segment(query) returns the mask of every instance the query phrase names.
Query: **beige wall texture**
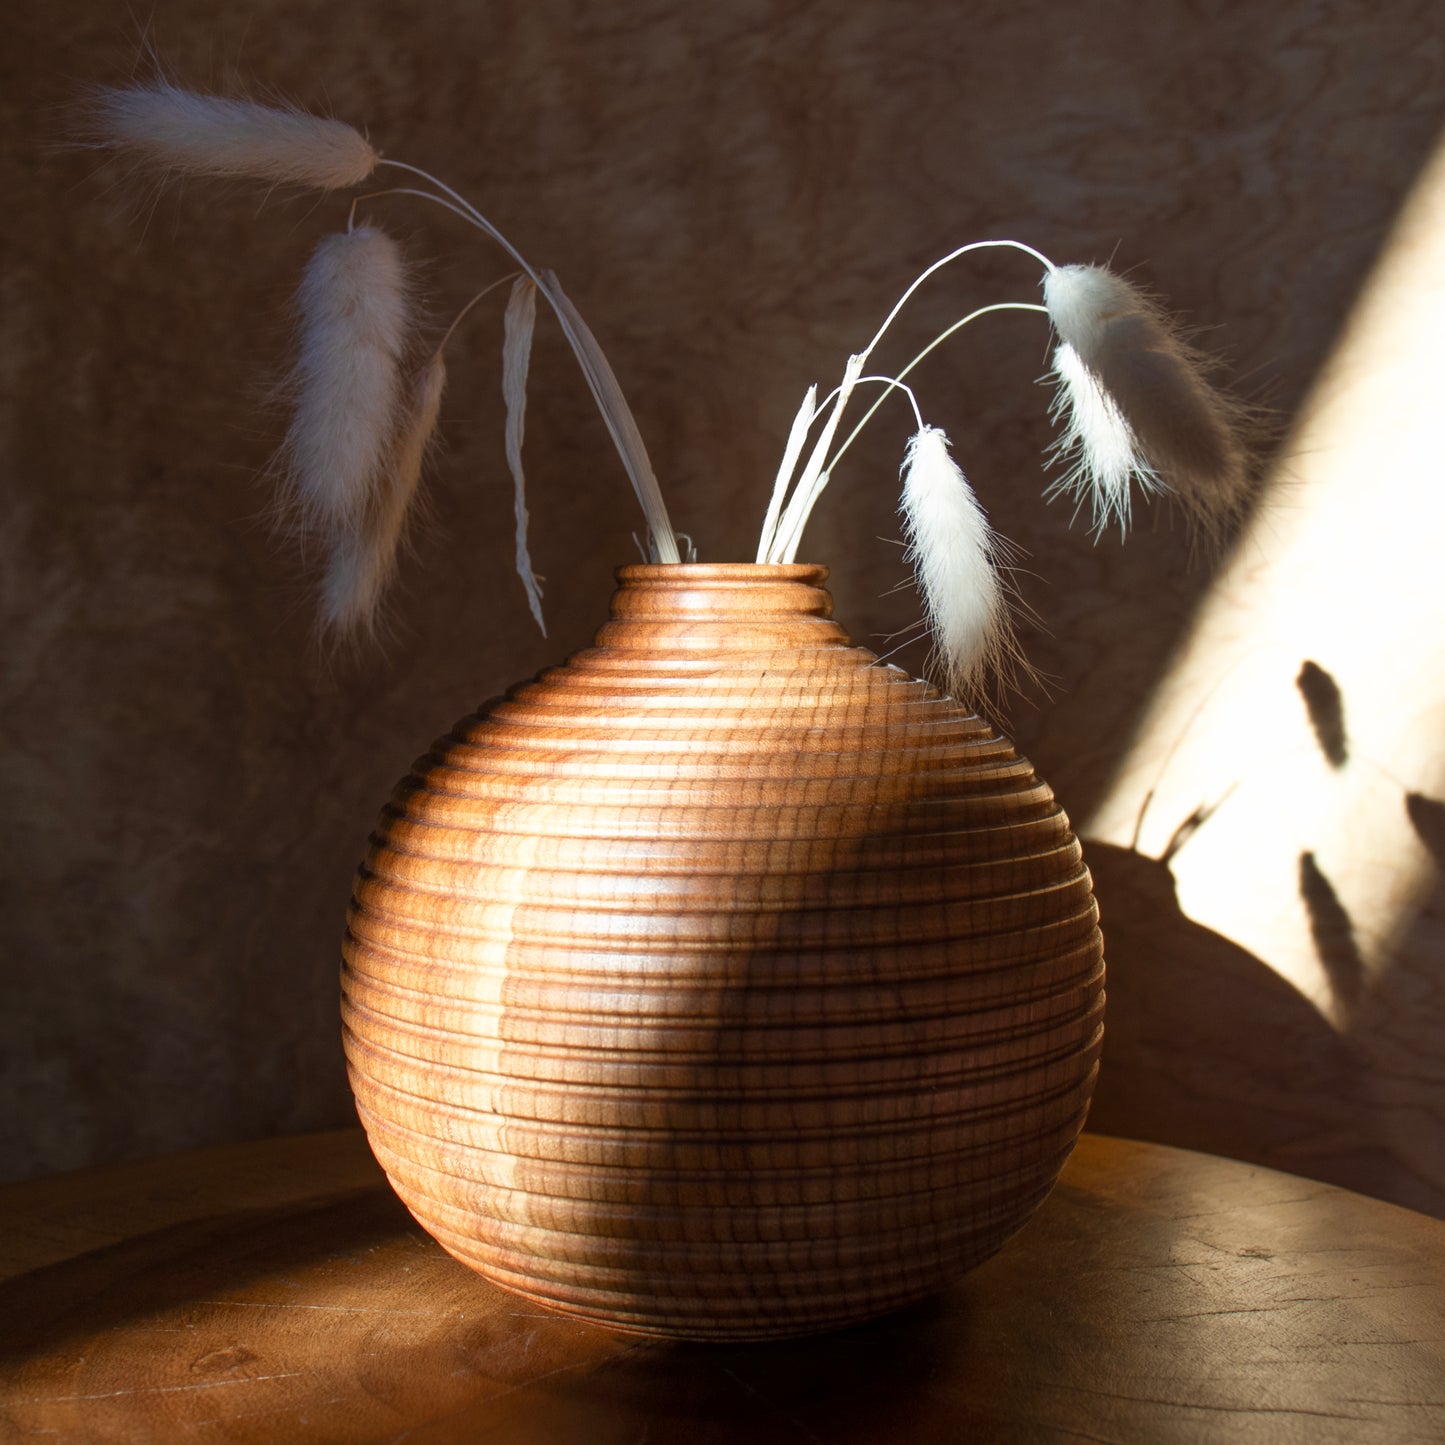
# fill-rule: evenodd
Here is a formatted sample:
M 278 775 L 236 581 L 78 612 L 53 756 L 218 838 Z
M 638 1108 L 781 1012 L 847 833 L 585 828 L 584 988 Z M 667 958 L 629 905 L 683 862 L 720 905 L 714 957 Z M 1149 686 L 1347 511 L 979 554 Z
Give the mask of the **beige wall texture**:
M 555 268 L 610 354 L 681 526 L 706 560 L 750 559 L 783 436 L 808 382 L 831 384 L 913 274 L 962 240 L 1016 235 L 1063 261 L 1115 259 L 1207 332 L 1243 394 L 1273 409 L 1262 499 L 1237 549 L 1201 557 L 1167 514 L 1099 544 L 1042 498 L 1047 338 L 1037 317 L 990 318 L 919 370 L 918 387 L 1001 531 L 1025 549 L 1026 652 L 1048 681 L 1011 706 L 1008 721 L 1090 841 L 1112 961 L 1111 1039 L 1094 1125 L 1234 1153 L 1445 1213 L 1442 697 L 1439 543 L 1439 461 L 1417 423 L 1443 266 L 1408 267 L 1432 246 L 1431 160 L 1445 124 L 1445 69 L 1436 6 L 1421 0 L 1283 0 L 1278 4 L 727 0 L 243 2 L 155 0 L 146 35 L 175 77 L 197 86 L 267 90 L 362 124 L 386 153 L 429 167 L 477 201 L 535 262 Z M 626 482 L 555 328 L 540 321 L 527 438 L 534 558 L 546 581 L 549 637 L 536 634 L 514 573 L 499 388 L 500 304 L 482 303 L 452 346 L 443 449 L 427 481 L 429 521 L 404 569 L 383 647 L 326 657 L 309 636 L 309 562 L 269 534 L 265 469 L 286 424 L 266 385 L 288 365 L 290 296 L 309 248 L 345 221 L 346 203 L 195 182 L 165 188 L 59 143 L 82 87 L 148 73 L 133 21 L 97 0 L 59 0 L 9 16 L 0 67 L 4 135 L 0 355 L 3 861 L 0 1168 L 10 1178 L 192 1145 L 321 1128 L 350 1118 L 336 1020 L 337 941 L 353 868 L 389 786 L 454 718 L 590 639 L 639 523 Z M 879 648 L 915 618 L 892 513 L 908 415 L 895 408 L 853 452 L 819 508 L 802 555 L 831 565 L 838 613 L 857 639 Z M 409 245 L 438 320 L 508 267 L 446 214 L 383 199 L 368 209 Z M 999 253 L 938 279 L 918 301 L 879 364 L 898 366 L 939 327 L 982 301 L 1035 296 L 1031 266 Z

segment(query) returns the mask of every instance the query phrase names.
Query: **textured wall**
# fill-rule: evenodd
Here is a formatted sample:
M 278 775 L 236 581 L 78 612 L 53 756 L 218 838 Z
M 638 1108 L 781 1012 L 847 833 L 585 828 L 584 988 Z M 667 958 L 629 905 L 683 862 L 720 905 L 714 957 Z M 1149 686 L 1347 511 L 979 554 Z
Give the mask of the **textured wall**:
M 345 206 L 192 183 L 157 195 L 112 165 L 51 146 L 79 84 L 129 76 L 138 46 L 113 5 L 66 0 L 11 17 L 0 82 L 5 131 L 0 443 L 8 495 L 0 587 L 6 644 L 0 711 L 5 797 L 4 1171 L 17 1175 L 198 1143 L 319 1127 L 349 1117 L 335 1018 L 335 944 L 353 866 L 386 790 L 424 743 L 476 703 L 588 639 L 637 522 L 626 484 L 555 331 L 540 328 L 528 438 L 534 557 L 547 580 L 550 638 L 537 637 L 513 575 L 497 381 L 498 314 L 479 307 L 452 357 L 445 451 L 429 485 L 432 519 L 404 576 L 385 650 L 324 660 L 308 638 L 306 565 L 267 536 L 261 473 L 284 425 L 263 386 L 286 363 L 288 298 L 308 247 L 344 220 Z M 682 526 L 709 560 L 750 557 L 781 439 L 808 381 L 831 382 L 913 273 L 961 239 L 1016 234 L 1063 260 L 1115 255 L 1227 346 L 1236 373 L 1289 421 L 1316 378 L 1445 119 L 1442 61 L 1425 0 L 1230 6 L 1089 0 L 1073 5 L 658 0 L 313 4 L 268 0 L 223 11 L 197 0 L 156 0 L 149 31 L 174 73 L 199 86 L 245 78 L 365 125 L 384 151 L 431 167 L 479 201 L 529 256 L 556 269 L 610 352 Z M 1052 683 L 1013 710 L 1014 729 L 1079 820 L 1105 807 L 1120 763 L 1213 572 L 1167 524 L 1097 546 L 1039 499 L 1045 338 L 1031 318 L 994 319 L 919 373 L 929 416 L 948 429 L 998 528 L 1028 549 L 1029 654 Z M 817 513 L 804 554 L 832 565 L 840 618 L 873 645 L 911 621 L 892 513 L 903 417 L 858 447 Z M 453 220 L 389 202 L 374 206 L 420 256 L 439 317 L 505 267 Z M 1034 288 L 1028 265 L 998 257 L 937 283 L 889 352 L 895 363 L 962 307 Z M 1315 1149 L 1313 1171 L 1438 1208 L 1445 1184 L 1433 1164 L 1421 1189 L 1401 1185 L 1400 1151 L 1443 1150 L 1437 1123 L 1382 1148 L 1378 1172 Z M 1242 1101 L 1209 1143 L 1269 1156 Z M 1152 896 L 1122 846 L 1114 914 Z M 1181 1120 L 1135 1117 L 1118 1093 L 1100 1119 L 1168 1135 Z M 1309 1087 L 1347 1088 L 1344 1064 Z

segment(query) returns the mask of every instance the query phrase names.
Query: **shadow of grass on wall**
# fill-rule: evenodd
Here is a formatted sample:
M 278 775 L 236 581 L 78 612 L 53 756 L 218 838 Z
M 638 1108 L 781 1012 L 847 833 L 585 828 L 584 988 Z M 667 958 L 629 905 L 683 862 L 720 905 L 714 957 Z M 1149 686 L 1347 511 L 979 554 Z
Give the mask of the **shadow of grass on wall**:
M 1183 914 L 1167 863 L 1093 840 L 1085 850 L 1101 903 L 1108 970 L 1107 1048 L 1088 1126 L 1096 1131 L 1189 1147 L 1290 1171 L 1445 1216 L 1445 1196 L 1393 1149 L 1380 1131 L 1371 1080 L 1355 1046 L 1301 993 L 1255 955 Z M 1315 876 L 1305 861 L 1301 881 L 1307 886 Z M 1126 899 L 1127 905 L 1111 910 L 1110 899 Z

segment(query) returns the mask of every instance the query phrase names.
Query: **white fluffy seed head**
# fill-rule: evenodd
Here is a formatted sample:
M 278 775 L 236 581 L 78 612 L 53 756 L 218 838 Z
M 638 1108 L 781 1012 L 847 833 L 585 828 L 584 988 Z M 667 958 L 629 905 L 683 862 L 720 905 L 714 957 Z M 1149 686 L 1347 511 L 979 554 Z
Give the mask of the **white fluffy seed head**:
M 332 534 L 326 571 L 321 583 L 320 622 L 325 633 L 342 638 L 375 632 L 383 595 L 395 575 L 397 560 L 418 489 L 426 454 L 435 433 L 446 381 L 446 367 L 439 349 L 408 382 L 401 427 L 395 440 L 390 466 L 372 506 L 354 527 L 343 528 Z
M 203 95 L 158 80 L 150 84 L 99 90 L 93 108 L 93 127 L 99 145 L 130 154 L 141 161 L 167 171 L 185 174 L 243 178 L 329 190 L 356 186 L 370 175 L 380 158 L 361 133 L 339 120 L 314 116 L 295 108 L 263 105 L 240 99 Z
M 369 534 L 347 532 L 333 540 L 320 587 L 318 620 L 321 631 L 328 640 L 343 642 L 375 634 L 382 596 L 395 571 L 394 553 L 387 558 Z
M 902 511 L 908 551 L 923 598 L 928 622 L 937 644 L 946 689 L 962 700 L 976 704 L 987 675 L 1013 654 L 1011 620 L 997 569 L 998 544 L 965 477 L 950 455 L 948 439 L 942 430 L 926 426 L 911 439 L 903 465 Z
M 397 441 L 394 473 L 397 485 L 393 489 L 394 495 L 402 497 L 403 510 L 415 493 L 427 453 L 435 436 L 447 378 L 445 362 L 441 350 L 437 350 L 413 377 L 407 391 L 406 416 Z
M 390 463 L 403 403 L 402 364 L 409 331 L 408 284 L 401 250 L 388 235 L 369 225 L 324 238 L 309 259 L 299 291 L 300 349 L 291 377 L 296 406 L 286 441 L 289 500 L 305 524 L 322 531 L 356 530 L 377 497 Z
M 1046 273 L 1043 284 L 1044 298 L 1051 322 L 1062 340 L 1074 348 L 1088 365 L 1093 365 L 1107 348 L 1110 324 L 1113 320 L 1135 313 L 1141 306 L 1152 307 L 1143 295 L 1118 276 L 1102 267 L 1086 265 L 1067 265 Z
M 1055 373 L 1061 383 L 1055 410 L 1066 422 L 1057 453 L 1073 461 L 1073 470 L 1054 490 L 1092 498 L 1095 528 L 1128 521 L 1128 479 L 1175 494 L 1204 530 L 1217 532 L 1238 512 L 1248 488 L 1248 455 L 1239 438 L 1239 409 L 1208 385 L 1203 358 L 1185 343 L 1165 313 L 1137 288 L 1102 267 L 1073 265 L 1051 270 L 1044 282 L 1045 305 L 1062 344 L 1055 356 Z
M 1124 535 L 1131 519 L 1132 485 L 1137 481 L 1146 492 L 1159 490 L 1158 478 L 1141 454 L 1136 438 L 1119 408 L 1069 343 L 1062 343 L 1055 349 L 1052 376 L 1058 384 L 1050 414 L 1062 430 L 1050 451 L 1050 460 L 1062 463 L 1067 470 L 1045 490 L 1046 500 L 1062 494 L 1075 500 L 1075 515 L 1087 503 L 1092 509 L 1092 528 L 1096 536 L 1115 524 Z

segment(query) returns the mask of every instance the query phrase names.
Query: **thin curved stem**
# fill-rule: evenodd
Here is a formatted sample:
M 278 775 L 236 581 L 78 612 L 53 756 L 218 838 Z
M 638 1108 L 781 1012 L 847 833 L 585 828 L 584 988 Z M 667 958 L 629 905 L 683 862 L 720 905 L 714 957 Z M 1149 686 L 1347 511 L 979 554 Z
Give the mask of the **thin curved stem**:
M 935 273 L 963 255 L 982 249 L 1009 248 L 1018 250 L 1034 258 L 1051 274 L 1058 269 L 1050 259 L 1034 248 L 1024 243 L 1009 239 L 976 241 L 959 247 L 925 269 L 902 294 L 879 328 L 873 339 L 861 354 L 866 357 L 871 353 L 913 294 Z
M 925 426 L 914 390 L 904 383 L 901 374 L 896 377 L 881 375 L 866 375 L 859 378 L 859 383 L 873 383 L 882 385 L 885 389 L 877 404 L 881 404 L 882 399 L 895 390 L 900 390 L 905 394 L 913 410 L 918 429 L 922 430 Z
M 781 547 L 790 546 L 795 550 L 802 530 L 795 522 L 800 512 L 806 517 L 837 461 L 884 399 L 880 397 L 825 468 L 826 454 L 864 363 L 912 296 L 932 275 L 955 260 L 974 251 L 999 248 L 1015 249 L 1035 259 L 1050 275 L 1059 269 L 1048 257 L 1028 244 L 1010 239 L 976 241 L 960 246 L 926 268 L 902 293 L 867 346 L 849 360 L 842 386 L 832 395 L 836 397 L 831 416 L 794 489 L 794 494 L 770 539 L 766 523 L 758 551 L 778 561 Z M 937 345 L 975 316 L 996 309 L 1044 310 L 1030 303 L 1000 303 L 973 313 L 940 336 L 899 374 L 899 380 Z M 789 478 L 780 473 L 774 489 L 775 497 L 786 489 Z M 770 504 L 769 521 L 777 514 Z
M 402 161 L 382 157 L 378 161 L 378 166 L 385 166 L 406 171 L 423 179 L 438 189 L 469 217 L 476 226 L 489 236 L 506 251 L 541 289 L 542 284 L 539 276 L 499 229 L 459 193 L 438 178 L 421 168 Z
M 409 188 L 398 188 L 398 192 L 423 196 L 468 221 L 498 244 L 532 280 L 557 316 L 641 505 L 659 562 L 676 562 L 680 560 L 676 539 L 660 489 L 629 407 L 594 337 L 549 272 L 537 272 L 494 224 L 454 189 L 421 167 L 383 157 L 377 163 L 416 175 L 444 194 L 440 196 Z
M 438 352 L 443 350 L 457 328 L 473 308 L 488 295 L 502 286 L 515 281 L 520 273 L 511 272 L 488 285 L 467 301 L 455 316 L 435 348 Z
M 352 220 L 355 214 L 355 208 L 364 202 L 391 196 L 409 196 L 424 199 L 441 207 L 490 237 L 492 233 L 484 226 L 479 225 L 469 210 L 429 191 L 411 187 L 393 187 L 356 197 L 352 203 Z
M 1003 302 L 978 308 L 954 323 L 936 337 L 899 371 L 893 383 L 900 384 L 931 352 L 965 326 L 981 316 L 995 312 L 1015 310 L 1047 314 L 1047 307 L 1037 303 Z M 873 403 L 834 454 L 827 468 L 830 473 L 889 395 L 886 389 Z
M 818 499 L 825 488 L 832 468 L 824 468 L 818 474 L 808 492 L 798 491 L 790 503 L 780 525 L 772 547 L 770 560 L 786 563 L 794 561 L 804 528 Z M 883 395 L 875 406 L 895 390 L 902 390 L 911 404 L 919 431 L 923 431 L 924 423 L 915 393 L 899 378 L 876 375 L 864 375 L 856 378 L 855 384 L 871 382 L 885 387 Z

